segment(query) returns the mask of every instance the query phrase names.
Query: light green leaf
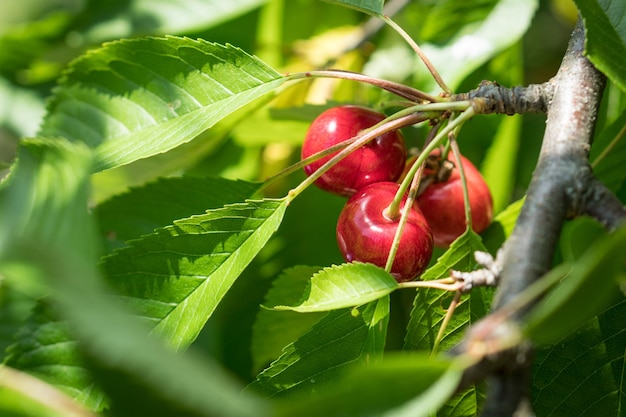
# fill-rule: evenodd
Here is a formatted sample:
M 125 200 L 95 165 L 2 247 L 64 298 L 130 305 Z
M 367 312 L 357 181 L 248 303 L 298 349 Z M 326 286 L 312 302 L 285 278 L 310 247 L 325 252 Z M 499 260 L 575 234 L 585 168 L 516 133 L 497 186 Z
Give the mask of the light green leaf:
M 462 373 L 462 368 L 457 362 L 442 358 L 416 354 L 390 353 L 381 361 L 376 363 L 364 363 L 356 366 L 344 376 L 328 386 L 321 389 L 312 398 L 302 395 L 286 398 L 277 402 L 278 416 L 288 416 L 313 417 L 322 416 L 329 417 L 371 415 L 391 417 L 412 416 L 430 416 L 455 391 Z
M 626 317 L 626 301 L 622 298 L 619 302 L 602 311 L 599 315 L 589 320 L 571 334 L 557 344 L 546 346 L 541 346 L 536 349 L 534 363 L 532 393 L 533 408 L 537 415 L 548 416 L 569 416 L 573 417 L 594 416 L 622 416 L 626 400 L 626 388 L 623 383 L 626 379 L 626 331 L 624 331 L 624 317 Z
M 259 60 L 232 46 L 224 46 L 204 41 L 185 38 L 167 37 L 126 40 L 110 43 L 85 55 L 73 63 L 57 89 L 49 105 L 40 133 L 44 136 L 59 136 L 88 144 L 96 153 L 96 171 L 112 168 L 167 151 L 189 141 L 233 112 L 276 88 L 286 79 Z
M 287 205 L 285 200 L 268 200 L 235 204 L 209 211 L 205 214 L 175 221 L 172 225 L 136 240 L 129 242 L 129 246 L 104 259 L 103 268 L 107 280 L 129 306 L 153 327 L 153 332 L 161 336 L 175 349 L 185 348 L 194 340 L 229 288 L 239 275 L 262 248 L 279 226 Z
M 302 314 L 291 311 L 277 311 L 265 308 L 261 308 L 258 313 L 254 324 L 252 336 L 251 351 L 253 359 L 253 370 L 258 373 L 271 362 L 279 357 L 284 347 L 297 339 L 323 317 L 325 313 L 316 313 Z M 283 271 L 274 282 L 264 299 L 263 306 L 273 306 L 281 303 L 294 304 L 298 301 L 308 284 L 312 275 L 320 270 L 320 267 L 296 266 Z
M 626 45 L 626 21 L 623 3 L 609 0 L 574 0 L 584 20 L 586 32 L 585 54 L 596 67 L 608 76 L 621 90 L 626 92 Z
M 298 304 L 292 306 L 280 305 L 275 306 L 275 310 L 290 310 L 298 312 L 307 312 L 326 311 L 361 305 L 378 299 L 389 294 L 399 287 L 397 282 L 389 273 L 374 265 L 355 262 L 325 268 L 312 276 L 304 294 Z
M 383 11 L 384 0 L 323 0 L 329 3 L 334 3 L 342 5 L 346 7 L 352 8 L 364 13 L 376 15 L 381 15 Z
M 96 206 L 93 211 L 96 218 L 102 235 L 106 237 L 106 245 L 113 247 L 121 247 L 125 241 L 138 238 L 142 235 L 152 233 L 155 229 L 172 224 L 175 220 L 184 218 L 213 209 L 220 208 L 227 204 L 239 202 L 251 197 L 259 187 L 258 183 L 231 180 L 215 177 L 206 178 L 192 177 L 170 177 L 160 179 L 142 186 L 129 189 L 126 193 L 114 197 Z
M 536 307 L 529 313 L 526 324 L 525 334 L 530 338 L 538 343 L 555 343 L 608 306 L 615 298 L 618 275 L 624 271 L 626 236 L 626 226 L 622 226 L 613 233 L 596 241 L 592 247 L 571 266 L 559 285 L 544 297 Z M 542 280 L 550 280 L 563 274 L 565 266 L 548 272 Z
M 311 393 L 337 378 L 356 363 L 376 361 L 382 355 L 386 335 L 389 311 L 389 298 L 385 297 L 375 302 L 357 308 L 331 311 L 306 333 L 285 348 L 283 354 L 264 371 L 257 378 L 247 389 L 266 397 L 285 396 L 298 392 Z

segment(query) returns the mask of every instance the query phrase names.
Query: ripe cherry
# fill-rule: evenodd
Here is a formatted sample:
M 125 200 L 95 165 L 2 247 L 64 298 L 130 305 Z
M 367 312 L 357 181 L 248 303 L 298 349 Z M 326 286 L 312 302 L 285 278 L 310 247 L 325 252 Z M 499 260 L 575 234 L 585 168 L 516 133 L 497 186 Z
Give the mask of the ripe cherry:
M 364 187 L 358 191 L 349 199 L 339 215 L 337 226 L 337 237 L 339 248 L 347 262 L 355 261 L 368 262 L 384 268 L 401 218 L 389 219 L 386 215 L 386 210 L 399 188 L 398 183 L 386 182 L 379 182 Z M 411 280 L 423 272 L 428 264 L 433 250 L 433 240 L 431 230 L 418 206 L 414 204 L 410 211 L 391 270 L 392 274 L 398 282 Z M 406 203 L 406 196 L 402 202 L 401 207 Z
M 407 152 L 401 133 L 396 130 L 377 137 L 344 158 L 321 176 L 315 183 L 320 188 L 340 195 L 349 196 L 368 184 L 384 181 L 396 181 L 402 173 Z M 384 119 L 385 115 L 363 107 L 350 105 L 343 105 L 326 110 L 313 121 L 308 130 L 303 144 L 301 154 L 303 159 L 356 136 L 361 130 L 371 127 Z M 307 175 L 311 175 L 335 154 L 314 161 L 303 169 Z
M 447 180 L 430 184 L 417 198 L 418 203 L 433 232 L 435 246 L 442 247 L 447 247 L 466 230 L 465 214 L 462 184 L 458 168 L 454 168 Z M 486 229 L 492 221 L 493 213 L 493 205 L 491 193 L 487 185 L 479 171 L 469 160 L 462 156 L 461 160 L 466 178 L 472 215 L 472 226 L 475 233 L 480 233 Z M 451 153 L 449 157 L 450 161 L 455 161 Z M 438 151 L 434 151 L 435 156 L 439 155 Z

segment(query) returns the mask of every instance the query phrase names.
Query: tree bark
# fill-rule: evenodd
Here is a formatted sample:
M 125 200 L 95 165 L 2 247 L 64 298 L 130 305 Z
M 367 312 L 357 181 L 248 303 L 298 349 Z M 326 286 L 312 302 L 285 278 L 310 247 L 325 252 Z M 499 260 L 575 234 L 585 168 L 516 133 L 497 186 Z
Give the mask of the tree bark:
M 513 232 L 504 245 L 502 255 L 498 260 L 501 264 L 500 284 L 492 306 L 492 313 L 474 325 L 469 331 L 463 343 L 453 351 L 457 354 L 469 352 L 477 339 L 489 343 L 504 339 L 516 329 L 532 305 L 516 311 L 504 323 L 497 313 L 551 268 L 555 251 L 564 221 L 577 215 L 586 214 L 596 217 L 611 229 L 626 218 L 626 210 L 619 200 L 594 177 L 588 161 L 588 154 L 592 140 L 598 111 L 606 79 L 583 55 L 585 38 L 583 23 L 579 18 L 558 72 L 549 82 L 526 90 L 512 90 L 510 99 L 502 105 L 493 104 L 503 92 L 499 89 L 486 98 L 485 110 L 510 114 L 513 110 L 547 111 L 547 122 L 539 158 L 528 190 L 526 199 Z M 484 357 L 480 362 L 466 371 L 461 386 L 487 377 L 489 389 L 483 412 L 483 416 L 532 416 L 529 394 L 532 347 L 525 341 L 522 345 Z M 528 105 L 522 104 L 525 99 L 533 101 Z M 488 85 L 484 89 L 494 88 Z

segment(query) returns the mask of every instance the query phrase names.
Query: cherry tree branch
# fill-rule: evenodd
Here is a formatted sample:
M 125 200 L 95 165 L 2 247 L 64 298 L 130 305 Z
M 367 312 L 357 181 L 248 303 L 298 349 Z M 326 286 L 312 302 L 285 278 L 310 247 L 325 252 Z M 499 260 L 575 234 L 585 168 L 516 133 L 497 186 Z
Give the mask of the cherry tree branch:
M 476 354 L 476 345 L 485 351 L 481 361 L 466 371 L 461 386 L 487 378 L 489 389 L 482 416 L 533 416 L 528 395 L 532 357 L 532 346 L 526 341 L 513 347 L 507 346 L 507 341 L 519 339 L 519 324 L 533 304 L 504 316 L 498 312 L 551 268 L 553 257 L 565 219 L 584 214 L 593 216 L 611 230 L 626 218 L 626 210 L 621 202 L 594 177 L 588 161 L 588 153 L 592 139 L 598 110 L 606 79 L 583 55 L 585 38 L 583 25 L 580 18 L 571 36 L 569 45 L 556 76 L 546 83 L 525 88 L 507 89 L 492 83 L 484 83 L 474 91 L 453 98 L 479 100 L 475 111 L 486 113 L 492 112 L 508 114 L 532 111 L 546 111 L 548 117 L 540 154 L 528 191 L 527 196 L 514 230 L 498 257 L 501 267 L 500 284 L 490 314 L 469 329 L 465 339 L 452 353 L 457 354 Z

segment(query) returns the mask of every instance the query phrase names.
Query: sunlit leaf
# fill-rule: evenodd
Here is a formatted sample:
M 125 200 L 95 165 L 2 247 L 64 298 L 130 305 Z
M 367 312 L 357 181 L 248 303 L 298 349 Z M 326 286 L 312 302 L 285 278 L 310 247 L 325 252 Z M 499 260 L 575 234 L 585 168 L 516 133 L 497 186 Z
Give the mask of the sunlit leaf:
M 622 3 L 609 0 L 574 0 L 584 20 L 586 32 L 585 54 L 596 67 L 610 78 L 622 91 L 626 91 L 626 47 L 626 21 Z
M 389 298 L 385 297 L 377 301 L 357 308 L 332 311 L 315 324 L 310 330 L 284 349 L 283 354 L 258 376 L 248 389 L 265 397 L 285 396 L 298 392 L 312 393 L 340 376 L 358 362 L 369 362 L 377 360 L 382 354 L 384 348 L 389 312 Z
M 48 106 L 49 114 L 45 117 L 40 133 L 44 136 L 59 136 L 86 143 L 96 151 L 96 171 L 112 168 L 167 151 L 189 141 L 233 112 L 278 87 L 286 79 L 256 58 L 235 47 L 185 38 L 167 37 L 126 40 L 110 43 L 81 57 L 71 65 Z
M 103 268 L 108 282 L 122 296 L 125 303 L 153 327 L 153 332 L 163 337 L 169 345 L 177 349 L 185 348 L 194 340 L 229 288 L 248 264 L 255 257 L 279 226 L 287 204 L 284 200 L 264 200 L 235 204 L 209 211 L 205 214 L 175 221 L 173 225 L 159 230 L 152 234 L 130 242 L 129 246 L 104 259 Z
M 326 311 L 361 305 L 378 299 L 389 294 L 398 288 L 397 282 L 389 273 L 374 265 L 354 262 L 323 269 L 312 276 L 302 298 L 293 306 L 281 305 L 273 306 L 278 310 L 289 310 L 300 312 Z

